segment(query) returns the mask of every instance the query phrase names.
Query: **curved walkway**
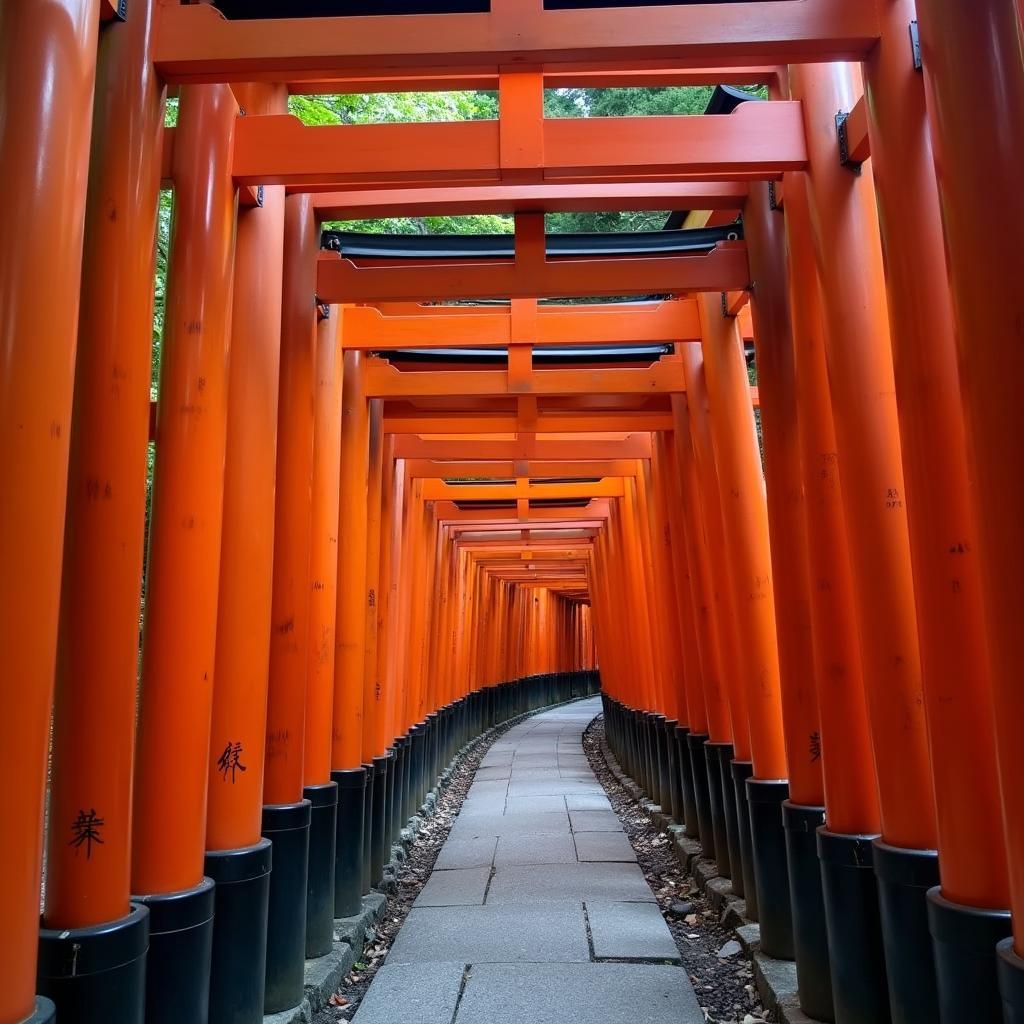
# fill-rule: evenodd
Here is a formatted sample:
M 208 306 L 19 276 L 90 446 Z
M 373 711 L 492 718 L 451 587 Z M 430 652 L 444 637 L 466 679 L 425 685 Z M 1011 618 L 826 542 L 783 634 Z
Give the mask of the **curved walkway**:
M 354 1024 L 568 1024 L 697 1024 L 704 1020 L 670 934 L 619 821 L 583 752 L 581 734 L 601 709 L 599 697 L 538 714 L 516 726 L 497 741 L 485 757 L 433 871 L 354 1018 Z

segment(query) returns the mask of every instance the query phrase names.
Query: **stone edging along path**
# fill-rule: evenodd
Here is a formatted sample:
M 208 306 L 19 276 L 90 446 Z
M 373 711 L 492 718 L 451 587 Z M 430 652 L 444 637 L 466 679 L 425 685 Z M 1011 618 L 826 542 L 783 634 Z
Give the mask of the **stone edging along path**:
M 598 755 L 605 763 L 618 784 L 636 806 L 665 837 L 683 871 L 688 875 L 716 913 L 723 928 L 731 934 L 753 966 L 753 979 L 766 1013 L 764 1019 L 782 1024 L 821 1024 L 817 1020 L 806 1015 L 799 1006 L 795 963 L 766 956 L 760 949 L 760 929 L 758 924 L 747 919 L 745 900 L 733 894 L 730 881 L 719 876 L 715 862 L 704 857 L 700 844 L 685 836 L 684 829 L 663 812 L 659 805 L 651 801 L 623 771 L 606 743 L 602 726 Z

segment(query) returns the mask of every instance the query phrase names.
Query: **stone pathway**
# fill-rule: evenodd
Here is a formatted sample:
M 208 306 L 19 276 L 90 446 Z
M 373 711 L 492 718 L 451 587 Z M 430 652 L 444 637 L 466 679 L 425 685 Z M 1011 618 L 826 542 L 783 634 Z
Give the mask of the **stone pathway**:
M 704 1020 L 674 943 L 620 823 L 582 750 L 582 733 L 601 708 L 596 698 L 537 715 L 510 729 L 488 752 L 430 876 L 355 1016 L 354 1024 L 600 1024 L 699 1024 Z

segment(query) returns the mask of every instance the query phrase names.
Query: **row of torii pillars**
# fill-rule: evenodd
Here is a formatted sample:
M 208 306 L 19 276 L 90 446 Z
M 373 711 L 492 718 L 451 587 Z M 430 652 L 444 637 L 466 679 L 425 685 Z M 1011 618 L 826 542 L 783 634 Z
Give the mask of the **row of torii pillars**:
M 322 928 L 354 906 L 383 863 L 384 843 L 460 740 L 500 717 L 590 688 L 597 646 L 611 737 L 624 763 L 690 826 L 757 907 L 766 952 L 796 957 L 805 1009 L 843 1021 L 1022 1020 L 1022 964 L 1008 932 L 1023 916 L 1022 802 L 1014 746 L 1022 708 L 1015 640 L 1024 605 L 1024 478 L 1012 432 L 1021 318 L 1014 227 L 1021 222 L 1015 125 L 1024 114 L 1019 12 L 1011 0 L 879 2 L 880 35 L 863 64 L 871 162 L 856 170 L 836 159 L 835 111 L 856 109 L 860 75 L 848 65 L 791 65 L 772 93 L 802 102 L 808 160 L 774 187 L 753 183 L 744 208 L 768 493 L 765 499 L 738 323 L 715 295 L 699 299 L 700 344 L 679 344 L 667 422 L 653 431 L 650 452 L 590 494 L 580 516 L 540 514 L 533 485 L 515 488 L 516 515 L 470 512 L 398 468 L 384 404 L 359 389 L 370 361 L 338 339 L 339 307 L 315 320 L 317 226 L 311 199 L 274 184 L 240 213 L 230 145 L 236 118 L 281 108 L 281 85 L 185 86 L 173 154 L 176 212 L 161 383 L 138 731 L 135 717 L 150 352 L 152 264 L 165 89 L 148 56 L 156 7 L 142 3 L 98 40 L 99 2 L 53 0 L 0 11 L 0 360 L 0 644 L 6 674 L 0 696 L 7 731 L 0 774 L 7 834 L 0 885 L 0 1021 L 51 1020 L 36 983 L 61 1002 L 61 1020 L 98 1019 L 115 999 L 124 1020 L 201 1020 L 257 980 L 247 1012 L 294 999 L 308 937 L 302 893 L 328 838 L 338 838 L 335 881 L 308 917 Z M 218 936 L 212 909 L 238 923 L 259 904 L 230 909 L 231 885 L 267 878 L 269 835 L 275 852 L 268 962 L 283 971 L 265 991 L 246 928 Z M 42 954 L 36 950 L 47 739 L 55 677 L 53 775 Z M 507 532 L 526 572 L 462 535 Z M 310 658 L 313 624 L 327 629 L 335 612 L 334 668 Z M 906 34 L 918 14 L 923 75 L 907 59 Z M 369 829 L 322 828 L 325 806 L 344 824 L 369 815 Z M 530 535 L 547 523 L 561 537 L 553 549 Z M 377 568 L 374 610 L 367 611 L 367 565 Z M 524 448 L 517 478 L 545 459 Z M 302 886 L 287 890 L 288 865 L 302 864 Z

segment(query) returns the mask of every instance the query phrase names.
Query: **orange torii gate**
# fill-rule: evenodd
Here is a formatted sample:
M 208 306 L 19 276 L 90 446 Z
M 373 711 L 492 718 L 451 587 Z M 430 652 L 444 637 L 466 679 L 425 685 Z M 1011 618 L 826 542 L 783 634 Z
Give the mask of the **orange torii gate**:
M 1022 708 L 1016 636 L 1024 606 L 1020 454 L 1011 433 L 1020 363 L 1016 232 L 990 230 L 992 208 L 1012 227 L 1021 221 L 1019 138 L 989 124 L 1024 117 L 1019 4 L 1012 0 L 784 0 L 547 10 L 542 0 L 492 0 L 487 14 L 227 19 L 212 5 L 143 0 L 123 13 L 111 0 L 42 0 L 0 11 L 0 653 L 13 681 L 0 696 L 10 735 L 0 765 L 5 814 L 15 836 L 0 873 L 0 1021 L 51 1021 L 54 1010 L 136 1021 L 248 1019 L 301 999 L 303 956 L 330 944 L 331 920 L 379 876 L 387 844 L 461 741 L 514 712 L 590 687 L 598 650 L 610 740 L 625 766 L 703 845 L 761 920 L 763 951 L 796 959 L 804 1010 L 844 1021 L 954 1022 L 1024 1015 L 1022 805 L 1015 741 Z M 482 260 L 384 260 L 317 252 L 317 223 L 331 216 L 514 212 L 515 254 Z M 547 252 L 542 212 L 665 208 L 744 220 L 744 238 L 683 254 L 564 257 Z M 285 114 L 288 91 L 497 88 L 500 119 L 466 124 L 305 127 Z M 563 121 L 543 118 L 543 89 L 704 83 L 767 84 L 770 100 L 709 117 Z M 156 193 L 162 176 L 177 190 L 158 411 L 138 723 L 136 727 Z M 509 349 L 507 369 L 396 369 L 387 352 L 442 349 L 445 330 L 462 346 Z M 661 359 L 538 368 L 534 350 L 597 344 L 590 331 L 616 346 L 674 345 Z M 51 696 L 56 692 L 43 940 L 34 957 Z M 536 298 L 671 295 L 652 306 L 565 312 Z M 482 531 L 516 535 L 513 564 L 469 537 Z M 167 83 L 181 87 L 179 127 L 162 128 Z M 408 304 L 511 298 L 507 311 Z M 751 403 L 742 345 L 755 342 L 760 387 Z M 540 559 L 543 533 L 577 555 Z M 451 484 L 468 471 L 515 484 Z M 552 468 L 589 483 L 539 483 Z M 635 472 L 596 474 L 630 458 Z M 759 406 L 764 477 L 753 430 Z

